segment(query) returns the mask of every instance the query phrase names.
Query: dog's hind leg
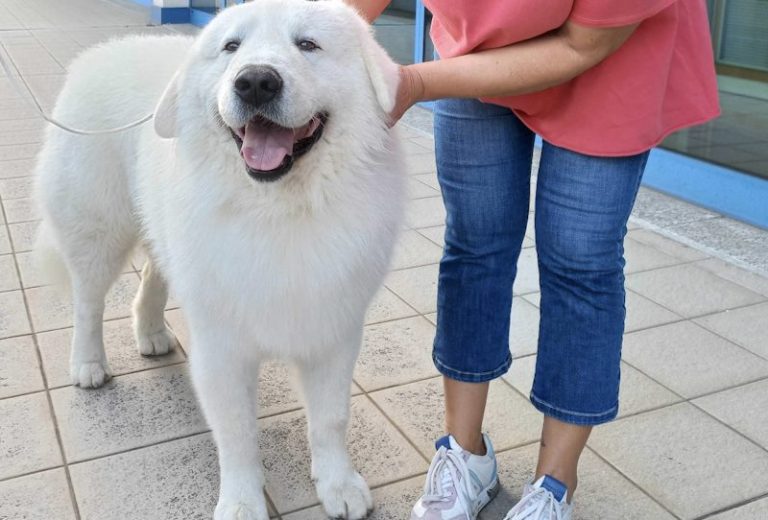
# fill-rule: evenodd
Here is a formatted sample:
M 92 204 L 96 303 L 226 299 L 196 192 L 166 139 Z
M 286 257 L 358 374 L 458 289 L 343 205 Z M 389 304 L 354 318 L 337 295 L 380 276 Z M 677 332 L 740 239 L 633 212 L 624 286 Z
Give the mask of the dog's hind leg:
M 164 355 L 179 346 L 178 340 L 166 326 L 164 319 L 164 311 L 168 296 L 167 284 L 153 261 L 149 258 L 142 269 L 142 281 L 133 304 L 134 324 L 134 332 L 140 354 L 146 356 Z
M 372 509 L 373 503 L 368 486 L 353 466 L 346 448 L 346 435 L 349 419 L 350 389 L 354 367 L 361 340 L 361 326 L 332 353 L 322 358 L 298 363 L 304 397 L 307 407 L 309 438 L 312 455 L 312 476 L 315 481 L 316 490 L 328 516 L 332 518 L 358 520 L 366 517 Z

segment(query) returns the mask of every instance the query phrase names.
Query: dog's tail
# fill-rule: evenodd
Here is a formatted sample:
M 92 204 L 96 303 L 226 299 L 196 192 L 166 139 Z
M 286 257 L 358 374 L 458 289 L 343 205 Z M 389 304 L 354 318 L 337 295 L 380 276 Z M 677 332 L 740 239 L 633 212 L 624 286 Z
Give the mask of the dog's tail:
M 70 277 L 64 259 L 56 242 L 55 235 L 48 221 L 44 219 L 39 226 L 35 243 L 33 258 L 35 270 L 39 275 L 44 285 L 55 285 L 66 290 L 70 289 Z

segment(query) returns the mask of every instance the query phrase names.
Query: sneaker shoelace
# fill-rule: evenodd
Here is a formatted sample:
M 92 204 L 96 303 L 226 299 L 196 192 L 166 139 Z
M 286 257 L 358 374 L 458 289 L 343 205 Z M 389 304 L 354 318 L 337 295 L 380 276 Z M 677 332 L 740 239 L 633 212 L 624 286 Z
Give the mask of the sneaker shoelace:
M 503 520 L 561 520 L 564 518 L 561 505 L 550 491 L 544 488 L 529 488 L 528 492 L 507 514 Z
M 471 484 L 469 470 L 463 458 L 453 450 L 449 450 L 444 447 L 440 447 L 428 471 L 422 502 L 423 504 L 446 502 L 451 501 L 451 496 L 447 491 L 452 487 L 457 494 L 460 486 L 468 506 L 472 502 L 468 490 L 463 488 Z

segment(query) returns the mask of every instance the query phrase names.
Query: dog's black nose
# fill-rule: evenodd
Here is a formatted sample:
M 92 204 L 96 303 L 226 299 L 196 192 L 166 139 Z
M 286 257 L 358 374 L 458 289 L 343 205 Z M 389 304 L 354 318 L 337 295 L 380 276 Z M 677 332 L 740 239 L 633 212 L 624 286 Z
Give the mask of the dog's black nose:
M 242 100 L 250 105 L 257 107 L 266 103 L 273 99 L 282 89 L 283 83 L 282 79 L 276 70 L 268 66 L 250 66 L 242 70 L 235 79 L 234 86 L 235 92 Z

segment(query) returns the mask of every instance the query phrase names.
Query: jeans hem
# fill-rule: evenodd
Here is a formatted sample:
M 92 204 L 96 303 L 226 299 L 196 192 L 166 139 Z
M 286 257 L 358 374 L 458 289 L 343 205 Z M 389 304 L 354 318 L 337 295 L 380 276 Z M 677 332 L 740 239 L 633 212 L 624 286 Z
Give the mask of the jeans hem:
M 507 359 L 498 367 L 490 371 L 480 372 L 472 372 L 462 371 L 448 366 L 441 362 L 436 355 L 433 354 L 433 362 L 438 371 L 444 376 L 457 381 L 473 383 L 482 383 L 490 381 L 504 375 L 510 368 L 512 361 L 512 356 L 508 354 Z
M 567 423 L 582 426 L 595 426 L 609 422 L 616 418 L 618 411 L 618 403 L 605 412 L 593 413 L 585 413 L 566 410 L 555 406 L 540 399 L 531 391 L 530 400 L 535 408 L 545 415 L 549 416 Z

